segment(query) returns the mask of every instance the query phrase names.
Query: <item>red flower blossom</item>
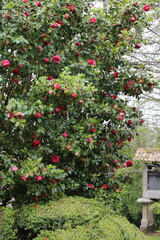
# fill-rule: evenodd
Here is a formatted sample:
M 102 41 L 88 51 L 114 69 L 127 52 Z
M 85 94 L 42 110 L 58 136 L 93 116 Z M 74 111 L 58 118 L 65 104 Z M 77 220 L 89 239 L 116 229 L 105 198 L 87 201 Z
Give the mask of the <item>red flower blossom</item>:
M 23 175 L 22 174 L 21 179 L 24 181 L 28 181 L 28 178 Z
M 130 120 L 128 120 L 128 124 L 132 124 L 133 122 Z
M 36 176 L 36 181 L 41 181 L 43 179 L 42 176 L 38 175 L 40 176 Z
M 56 56 L 53 56 L 52 60 L 56 63 L 59 63 L 61 59 L 59 55 L 54 55 Z
M 117 131 L 115 130 L 111 130 L 111 132 L 114 136 L 115 135 Z
M 46 63 L 50 62 L 49 58 L 45 58 L 44 61 Z
M 149 6 L 151 5 L 145 5 L 143 8 L 144 11 L 149 11 L 151 7 Z
M 52 158 L 52 162 L 57 163 L 60 161 L 60 157 L 57 155 L 53 155 L 55 156 L 52 156 L 51 160 Z
M 127 166 L 127 167 L 131 167 L 133 165 L 133 161 L 128 161 L 126 162 Z
M 48 80 L 52 80 L 53 77 L 52 76 L 48 76 L 47 78 Z
M 52 43 L 49 41 L 45 41 L 44 44 L 46 46 L 50 45 Z
M 96 61 L 92 59 L 90 59 L 87 61 L 89 65 L 93 65 L 92 66 L 96 64 Z
M 117 70 L 115 73 L 114 71 L 114 75 L 113 73 L 114 78 L 118 78 L 118 76 L 119 72 Z
M 70 15 L 66 13 L 65 15 L 65 19 L 67 19 L 71 16 Z
M 91 18 L 90 18 L 89 22 L 92 23 L 96 23 L 98 21 L 93 17 Z
M 2 66 L 6 68 L 10 66 L 10 61 L 8 60 L 4 60 L 1 62 Z
M 13 72 L 14 75 L 19 75 L 19 70 L 18 69 L 14 69 Z
M 38 140 L 34 140 L 32 143 L 32 144 L 34 147 L 38 147 L 39 146 L 41 142 Z
M 15 79 L 14 77 L 13 82 L 18 83 L 19 81 L 16 77 Z
M 88 138 L 88 143 L 90 143 L 94 140 L 91 138 L 92 137 Z
M 70 96 L 73 98 L 77 98 L 78 95 L 76 93 L 72 93 Z
M 10 113 L 8 119 L 10 119 L 15 116 L 14 113 Z
M 93 133 L 97 131 L 97 129 L 95 128 L 90 128 L 90 132 L 94 132 Z
M 69 5 L 69 7 L 72 12 L 76 12 L 74 5 Z
M 108 189 L 108 185 L 107 184 L 103 184 L 102 187 L 103 191 L 104 190 Z
M 41 112 L 38 112 L 38 113 L 33 116 L 37 118 L 38 118 L 42 116 Z
M 51 28 L 55 29 L 58 28 L 59 24 L 57 23 L 55 23 L 51 25 Z
M 132 80 L 128 82 L 129 85 L 133 85 L 134 83 L 134 81 Z
M 29 15 L 28 11 L 25 11 L 24 13 L 27 18 Z
M 41 7 L 42 6 L 40 1 L 39 1 L 35 2 L 35 3 L 37 7 Z
M 136 48 L 138 49 L 142 47 L 142 44 L 136 44 L 135 47 Z
M 54 88 L 58 90 L 60 89 L 60 86 L 57 82 L 55 85 L 54 83 Z
M 61 135 L 65 138 L 68 136 L 68 133 L 65 132 Z
M 136 21 L 136 18 L 135 17 L 131 17 L 130 20 L 132 22 Z
M 95 187 L 91 184 L 87 184 L 88 188 L 93 189 Z
M 69 145 L 65 148 L 68 150 L 70 150 L 72 146 L 70 145 Z

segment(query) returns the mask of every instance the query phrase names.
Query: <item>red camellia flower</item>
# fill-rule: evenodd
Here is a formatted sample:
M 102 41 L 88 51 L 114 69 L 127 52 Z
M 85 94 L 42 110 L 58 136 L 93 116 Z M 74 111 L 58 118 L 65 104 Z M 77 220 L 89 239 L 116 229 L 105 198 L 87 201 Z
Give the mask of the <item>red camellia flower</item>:
M 92 59 L 90 59 L 87 61 L 89 65 L 95 65 L 96 63 L 96 61 Z
M 138 49 L 142 47 L 142 44 L 136 44 L 135 47 L 136 48 Z
M 49 58 L 45 58 L 44 61 L 46 63 L 50 62 Z
M 145 5 L 143 8 L 144 11 L 149 11 L 151 7 L 149 6 L 151 5 Z
M 42 6 L 40 1 L 39 1 L 35 2 L 35 3 L 37 7 L 41 7 Z
M 12 171 L 17 171 L 18 169 L 18 167 L 17 166 L 13 166 L 12 169 Z
M 52 80 L 53 77 L 52 76 L 48 76 L 47 78 L 48 80 Z
M 19 75 L 19 70 L 18 69 L 14 69 L 13 72 L 14 75 Z
M 66 13 L 65 15 L 65 19 L 67 19 L 71 16 L 70 15 Z
M 60 161 L 60 157 L 57 155 L 53 155 L 55 156 L 52 156 L 51 160 L 52 158 L 52 162 L 57 163 Z
M 92 23 L 96 23 L 98 21 L 93 17 L 91 18 L 90 18 L 89 22 Z
M 65 138 L 68 136 L 68 133 L 65 132 L 61 135 Z
M 23 175 L 22 174 L 21 179 L 24 181 L 28 181 L 28 178 Z
M 28 11 L 25 11 L 24 13 L 27 18 L 29 15 Z
M 55 23 L 51 25 L 51 28 L 55 29 L 60 25 L 57 23 Z
M 119 115 L 118 118 L 118 120 L 123 120 L 123 116 L 121 115 Z
M 36 176 L 36 181 L 41 181 L 43 179 L 42 176 L 38 175 L 40 176 Z
M 153 84 L 149 83 L 148 82 L 148 87 L 152 89 L 153 88 Z
M 133 161 L 128 161 L 126 162 L 127 166 L 127 167 L 131 167 L 133 165 Z
M 47 34 L 43 34 L 40 36 L 45 37 L 47 36 Z
M 56 113 L 58 113 L 62 110 L 60 108 L 56 108 L 54 111 Z
M 78 42 L 76 42 L 75 45 L 78 46 L 81 44 Z
M 97 131 L 97 129 L 95 128 L 90 128 L 90 132 L 94 132 L 93 133 Z
M 38 140 L 34 140 L 32 143 L 32 144 L 34 147 L 38 147 L 39 146 L 41 142 Z
M 38 118 L 42 116 L 41 112 L 38 112 L 38 113 L 33 116 L 37 118 Z
M 87 184 L 88 188 L 93 189 L 95 187 L 91 184 Z
M 74 5 L 70 5 L 69 3 L 69 7 L 72 12 L 76 12 Z
M 52 43 L 49 41 L 44 41 L 43 45 L 44 44 L 46 46 L 50 45 Z
M 124 88 L 125 90 L 129 90 L 130 88 L 130 86 L 129 85 L 125 85 Z
M 130 120 L 128 120 L 128 124 L 132 124 L 133 122 Z
M 54 55 L 56 56 L 53 56 L 52 60 L 56 63 L 59 63 L 61 59 L 59 55 Z
M 128 82 L 129 85 L 133 85 L 134 83 L 134 81 L 132 80 Z
M 103 191 L 104 190 L 108 189 L 108 185 L 107 184 L 103 184 L 102 187 Z
M 115 135 L 117 131 L 115 130 L 111 130 L 111 132 L 114 136 Z
M 8 18 L 6 19 L 11 20 L 11 16 L 8 14 L 6 14 L 5 13 L 4 18 Z
M 51 183 L 55 184 L 57 181 L 57 179 L 53 179 L 55 180 L 50 180 Z
M 71 145 L 69 145 L 65 148 L 68 150 L 72 149 L 71 148 Z
M 118 76 L 119 72 L 117 70 L 115 73 L 114 71 L 114 75 L 113 73 L 114 78 L 118 78 Z
M 9 60 L 4 60 L 1 62 L 2 66 L 6 68 L 10 66 L 10 64 L 11 64 Z
M 91 138 L 92 137 L 88 138 L 88 143 L 90 143 L 94 140 Z
M 10 113 L 8 119 L 10 119 L 15 116 L 14 113 Z
M 58 90 L 60 89 L 60 84 L 56 83 L 55 85 L 54 83 L 54 88 Z
M 79 103 L 82 104 L 83 102 L 83 100 L 79 100 Z
M 42 50 L 43 50 L 41 46 L 38 46 L 38 52 L 42 52 Z
M 78 95 L 76 93 L 72 93 L 70 96 L 73 98 L 77 98 Z
M 136 18 L 135 17 L 131 17 L 130 20 L 132 22 L 136 21 Z
M 14 77 L 13 82 L 18 83 L 19 81 L 16 77 L 15 79 Z

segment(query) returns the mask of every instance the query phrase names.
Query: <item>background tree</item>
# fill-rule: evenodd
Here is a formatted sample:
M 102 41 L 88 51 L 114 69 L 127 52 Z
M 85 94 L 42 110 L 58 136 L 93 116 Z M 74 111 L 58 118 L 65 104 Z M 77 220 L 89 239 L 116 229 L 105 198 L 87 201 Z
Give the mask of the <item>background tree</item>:
M 106 10 L 92 8 L 92 1 L 52 1 L 39 1 L 35 2 L 26 0 L 9 2 L 4 0 L 2 5 L 1 40 L 2 57 L 1 64 L 1 110 L 0 114 L 1 128 L 0 132 L 1 148 L 0 160 L 1 164 L 0 178 L 1 182 L 1 198 L 4 205 L 13 196 L 18 204 L 25 202 L 49 199 L 64 192 L 69 195 L 83 195 L 89 197 L 94 196 L 96 191 L 100 189 L 107 191 L 116 191 L 118 184 L 114 176 L 117 167 L 128 167 L 132 165 L 132 161 L 128 161 L 119 151 L 125 144 L 133 140 L 136 126 L 143 123 L 141 112 L 135 107 L 130 107 L 122 95 L 138 97 L 145 91 L 151 91 L 154 83 L 144 69 L 131 68 L 127 60 L 122 57 L 133 52 L 144 28 L 147 24 L 146 12 L 150 10 L 149 5 L 121 1 L 117 2 L 111 0 L 112 6 L 107 14 Z

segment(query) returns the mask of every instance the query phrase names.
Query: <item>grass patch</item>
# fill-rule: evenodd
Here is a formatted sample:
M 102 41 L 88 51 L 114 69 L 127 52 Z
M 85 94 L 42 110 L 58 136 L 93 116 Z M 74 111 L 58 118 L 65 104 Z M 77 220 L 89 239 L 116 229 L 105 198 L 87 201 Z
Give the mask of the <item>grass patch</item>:
M 146 236 L 146 240 L 160 240 L 160 236 Z

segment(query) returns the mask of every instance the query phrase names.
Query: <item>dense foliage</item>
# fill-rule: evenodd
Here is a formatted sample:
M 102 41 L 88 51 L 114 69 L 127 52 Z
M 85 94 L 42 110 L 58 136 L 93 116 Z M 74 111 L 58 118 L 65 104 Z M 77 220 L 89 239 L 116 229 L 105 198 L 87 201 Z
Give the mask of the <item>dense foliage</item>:
M 154 84 L 146 73 L 144 69 L 136 69 L 128 64 L 125 54 L 141 47 L 142 40 L 141 35 L 143 29 L 147 24 L 146 13 L 150 10 L 150 6 L 145 4 L 127 1 L 111 1 L 109 12 L 104 9 L 93 9 L 92 1 L 80 0 L 62 1 L 54 0 L 37 1 L 25 0 L 15 0 L 11 1 L 3 0 L 2 5 L 0 30 L 1 36 L 0 101 L 1 108 L 0 113 L 0 177 L 1 185 L 0 198 L 4 206 L 13 196 L 18 204 L 35 201 L 49 199 L 64 192 L 69 195 L 76 195 L 93 196 L 98 189 L 118 191 L 118 185 L 114 176 L 117 167 L 128 167 L 132 165 L 132 161 L 128 161 L 119 151 L 128 141 L 132 141 L 136 126 L 143 123 L 141 112 L 135 107 L 129 107 L 123 95 L 134 96 L 138 98 L 143 91 L 151 91 Z
M 25 239 L 26 240 L 37 239 L 35 240 L 44 239 L 54 240 L 52 239 L 60 240 L 64 239 L 68 240 L 72 239 L 83 240 L 93 239 L 97 240 L 99 239 L 114 240 L 112 239 L 121 240 L 125 239 L 134 240 L 143 240 L 144 236 L 136 227 L 128 222 L 124 217 L 116 216 L 114 212 L 110 210 L 103 204 L 93 199 L 87 199 L 80 197 L 69 197 L 56 201 L 52 201 L 47 204 L 40 205 L 36 204 L 25 205 L 18 209 L 14 210 L 6 207 L 3 213 L 2 227 L 0 231 L 0 239 L 11 240 L 15 239 L 21 240 Z

